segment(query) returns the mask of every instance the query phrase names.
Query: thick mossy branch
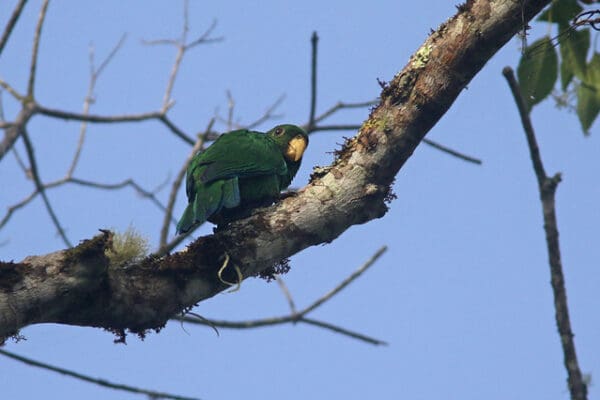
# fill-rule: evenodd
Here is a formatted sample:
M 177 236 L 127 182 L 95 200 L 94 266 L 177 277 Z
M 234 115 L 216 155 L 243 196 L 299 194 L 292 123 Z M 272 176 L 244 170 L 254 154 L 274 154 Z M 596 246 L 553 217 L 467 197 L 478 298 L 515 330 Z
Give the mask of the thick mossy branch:
M 105 327 L 116 331 L 127 329 L 137 332 L 160 327 L 172 316 L 225 289 L 225 285 L 217 279 L 216 273 L 227 253 L 231 263 L 241 270 L 244 277 L 255 276 L 279 263 L 284 259 L 312 245 L 331 242 L 350 227 L 385 215 L 388 201 L 393 197 L 390 187 L 396 175 L 428 131 L 448 109 L 466 85 L 492 56 L 501 47 L 550 1 L 474 0 L 461 6 L 458 13 L 432 33 L 403 69 L 388 84 L 383 84 L 380 103 L 374 108 L 357 135 L 346 142 L 332 165 L 315 171 L 309 184 L 294 196 L 286 198 L 271 207 L 259 210 L 248 218 L 236 221 L 212 235 L 200 238 L 183 251 L 160 258 L 151 257 L 120 267 L 102 268 L 109 264 L 105 252 L 108 245 L 107 232 L 92 240 L 103 250 L 94 253 L 92 245 L 85 242 L 68 253 L 59 252 L 36 258 L 36 266 L 29 258 L 23 261 L 28 267 L 8 266 L 19 273 L 24 269 L 34 284 L 0 285 L 0 337 L 4 337 L 31 323 L 52 322 Z M 81 279 L 80 269 L 101 272 L 96 280 Z M 41 272 L 49 277 L 43 281 L 34 281 Z M 97 254 L 97 260 L 92 260 L 82 254 Z M 72 268 L 65 268 L 65 259 L 71 259 Z M 14 272 L 5 272 L 14 280 Z M 88 250 L 76 250 L 85 245 Z

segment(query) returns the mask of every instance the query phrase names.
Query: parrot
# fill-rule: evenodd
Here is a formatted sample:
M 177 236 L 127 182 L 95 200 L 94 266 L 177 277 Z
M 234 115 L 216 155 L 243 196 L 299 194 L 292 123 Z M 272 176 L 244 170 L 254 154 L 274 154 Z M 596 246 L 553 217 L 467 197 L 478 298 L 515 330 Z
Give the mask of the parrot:
M 308 136 L 303 129 L 295 125 L 284 124 L 277 126 L 265 133 L 241 129 L 222 134 L 210 146 L 193 157 L 187 169 L 186 180 L 187 207 L 177 225 L 177 234 L 187 233 L 192 227 L 207 221 L 219 224 L 239 218 L 240 212 L 247 208 L 261 204 L 270 204 L 279 197 L 281 191 L 287 188 L 299 169 L 303 155 L 308 145 Z

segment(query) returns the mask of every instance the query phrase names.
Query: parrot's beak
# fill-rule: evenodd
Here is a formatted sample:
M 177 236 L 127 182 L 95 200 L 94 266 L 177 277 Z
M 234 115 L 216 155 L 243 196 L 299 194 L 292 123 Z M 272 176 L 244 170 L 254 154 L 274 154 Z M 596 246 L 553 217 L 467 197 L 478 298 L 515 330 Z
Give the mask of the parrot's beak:
M 289 143 L 285 155 L 288 160 L 296 162 L 301 159 L 305 150 L 307 146 L 307 142 L 305 138 L 301 135 L 296 135 Z

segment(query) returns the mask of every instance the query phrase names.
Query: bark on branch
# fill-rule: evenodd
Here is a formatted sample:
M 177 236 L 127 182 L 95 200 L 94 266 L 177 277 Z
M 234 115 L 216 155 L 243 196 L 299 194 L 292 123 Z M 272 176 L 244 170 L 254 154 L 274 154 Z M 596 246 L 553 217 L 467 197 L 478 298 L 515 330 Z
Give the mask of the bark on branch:
M 314 173 L 309 184 L 294 197 L 290 197 L 243 220 L 237 221 L 212 235 L 200 238 L 183 251 L 160 258 L 149 258 L 127 266 L 110 265 L 104 251 L 111 243 L 111 234 L 106 232 L 71 249 L 36 257 L 27 257 L 21 264 L 0 264 L 0 339 L 17 333 L 20 328 L 32 323 L 49 322 L 101 327 L 118 332 L 129 330 L 142 333 L 147 329 L 160 329 L 170 317 L 223 290 L 225 286 L 216 276 L 227 253 L 231 261 L 222 276 L 226 281 L 235 281 L 234 265 L 238 267 L 245 277 L 253 276 L 311 245 L 331 242 L 352 225 L 364 223 L 383 216 L 387 210 L 386 202 L 393 197 L 390 188 L 395 176 L 429 130 L 449 108 L 465 86 L 493 55 L 501 47 L 547 4 L 550 0 L 504 1 L 474 0 L 460 6 L 457 14 L 439 27 L 411 57 L 407 65 L 388 83 L 383 85 L 380 100 L 355 137 L 345 143 L 333 164 Z

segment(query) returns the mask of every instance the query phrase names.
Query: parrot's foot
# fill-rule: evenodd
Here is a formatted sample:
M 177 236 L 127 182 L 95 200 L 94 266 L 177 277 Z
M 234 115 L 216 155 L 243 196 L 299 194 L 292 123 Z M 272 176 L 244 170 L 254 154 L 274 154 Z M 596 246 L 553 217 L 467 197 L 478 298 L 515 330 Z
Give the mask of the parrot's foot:
M 213 223 L 218 226 L 215 231 L 219 231 L 225 227 L 230 223 L 237 220 L 247 218 L 255 214 L 265 208 L 273 204 L 275 199 L 270 198 L 260 201 L 246 203 L 242 206 L 230 209 L 224 208 L 217 214 L 210 217 L 208 221 Z
M 280 194 L 278 201 L 279 200 L 283 200 L 290 197 L 295 197 L 298 195 L 298 191 L 293 189 L 288 189 L 288 190 Z
M 234 288 L 228 291 L 228 293 L 232 293 L 237 291 L 240 289 L 242 280 L 243 280 L 243 275 L 239 267 L 234 264 L 231 264 L 234 268 L 237 275 L 238 281 L 235 283 L 230 282 L 225 280 L 222 276 L 223 271 L 226 269 L 229 263 L 230 259 L 229 255 L 225 252 L 225 259 L 217 274 L 218 279 L 224 284 L 231 286 L 235 286 Z

